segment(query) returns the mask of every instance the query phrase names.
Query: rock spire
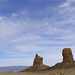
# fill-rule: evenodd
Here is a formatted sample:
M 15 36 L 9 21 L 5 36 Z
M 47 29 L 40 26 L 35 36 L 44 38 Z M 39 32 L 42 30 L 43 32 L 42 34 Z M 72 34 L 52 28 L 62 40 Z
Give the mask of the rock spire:
M 74 61 L 73 56 L 71 49 L 72 48 L 64 48 L 62 52 L 63 60 L 63 62 L 70 62 Z

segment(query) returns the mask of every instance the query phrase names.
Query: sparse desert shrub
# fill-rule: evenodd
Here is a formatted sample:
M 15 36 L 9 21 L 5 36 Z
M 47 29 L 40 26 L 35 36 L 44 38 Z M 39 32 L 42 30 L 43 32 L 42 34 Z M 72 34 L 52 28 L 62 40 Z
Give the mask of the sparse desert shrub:
M 64 73 L 60 73 L 60 75 L 64 75 Z

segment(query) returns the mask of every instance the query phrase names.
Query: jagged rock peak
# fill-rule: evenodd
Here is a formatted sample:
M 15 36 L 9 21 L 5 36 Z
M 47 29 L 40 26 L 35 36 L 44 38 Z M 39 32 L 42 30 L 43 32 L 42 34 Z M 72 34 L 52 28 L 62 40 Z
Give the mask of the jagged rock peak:
M 39 65 L 43 64 L 43 57 L 38 56 L 38 54 L 36 54 L 33 64 L 33 67 L 35 65 Z
M 63 60 L 63 62 L 70 62 L 74 61 L 72 52 L 71 48 L 64 48 L 62 52 Z
M 39 57 L 41 57 L 37 55 L 39 54 L 36 54 L 36 57 Z
M 51 67 L 48 66 L 43 64 L 43 57 L 38 56 L 38 55 L 37 53 L 34 59 L 33 66 L 31 66 L 28 68 L 21 71 L 22 72 L 36 72 L 39 71 L 37 72 L 42 71 Z

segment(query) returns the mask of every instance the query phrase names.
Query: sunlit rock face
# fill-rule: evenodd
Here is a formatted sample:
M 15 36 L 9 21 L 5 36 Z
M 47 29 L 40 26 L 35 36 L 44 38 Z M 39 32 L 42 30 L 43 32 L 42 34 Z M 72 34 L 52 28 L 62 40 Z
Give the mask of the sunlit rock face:
M 62 52 L 63 58 L 63 62 L 70 62 L 74 61 L 72 52 L 70 48 L 64 48 Z
M 43 63 L 43 57 L 38 56 L 38 54 L 36 54 L 33 64 L 33 66 L 36 65 L 42 65 Z

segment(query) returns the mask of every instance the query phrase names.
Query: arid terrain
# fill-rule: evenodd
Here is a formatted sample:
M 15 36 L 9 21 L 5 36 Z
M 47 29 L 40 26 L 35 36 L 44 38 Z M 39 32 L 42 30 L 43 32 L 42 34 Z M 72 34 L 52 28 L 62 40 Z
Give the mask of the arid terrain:
M 69 69 L 65 70 L 61 69 L 61 71 L 59 68 L 58 70 L 54 70 L 43 72 L 0 72 L 0 75 L 75 75 L 75 70 L 73 69 Z

